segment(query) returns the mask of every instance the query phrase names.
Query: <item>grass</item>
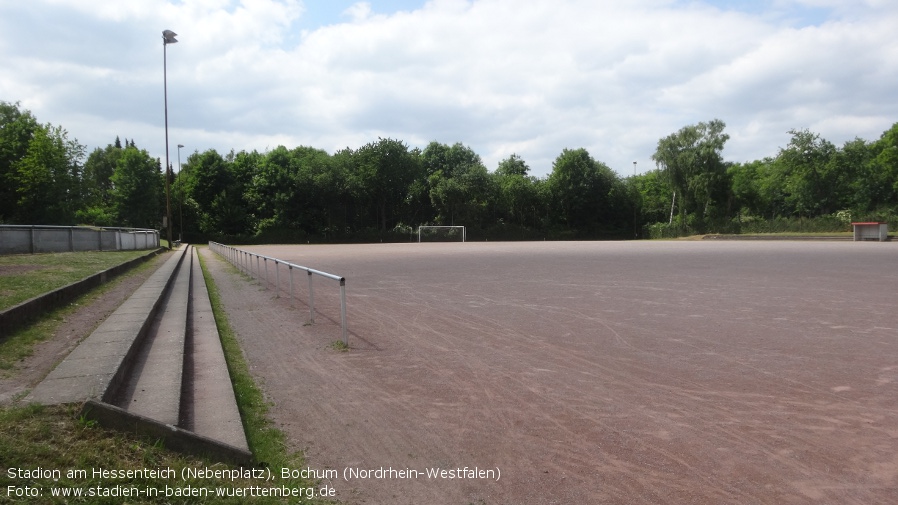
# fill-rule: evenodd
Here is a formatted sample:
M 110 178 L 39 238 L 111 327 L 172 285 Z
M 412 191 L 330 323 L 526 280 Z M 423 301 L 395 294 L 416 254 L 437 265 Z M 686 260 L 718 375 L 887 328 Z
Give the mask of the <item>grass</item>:
M 79 306 L 90 304 L 101 295 L 115 286 L 128 276 L 144 271 L 152 266 L 150 262 L 143 262 L 121 276 L 99 286 L 73 300 L 69 305 L 49 311 L 38 319 L 23 327 L 16 329 L 0 341 L 0 377 L 7 376 L 13 372 L 15 364 L 31 355 L 35 345 L 54 336 L 58 331 L 65 318 L 77 310 Z M 131 258 L 126 258 L 122 261 L 126 261 Z
M 0 310 L 10 307 L 41 294 L 48 292 L 148 253 L 144 251 L 132 251 L 80 252 L 0 256 Z
M 0 453 L 3 467 L 0 473 L 0 503 L 180 504 L 207 503 L 253 503 L 266 504 L 285 503 L 316 504 L 333 503 L 320 498 L 310 498 L 307 493 L 314 486 L 316 490 L 324 484 L 301 479 L 280 479 L 280 468 L 304 469 L 302 454 L 287 452 L 286 438 L 267 417 L 269 405 L 252 379 L 233 330 L 227 320 L 218 291 L 204 269 L 204 273 L 218 324 L 249 443 L 257 461 L 255 468 L 271 472 L 273 479 L 269 481 L 249 478 L 232 479 L 227 476 L 182 479 L 181 469 L 232 470 L 228 466 L 200 458 L 176 453 L 163 448 L 158 441 L 103 428 L 80 416 L 80 405 L 46 407 L 37 405 L 15 406 L 0 406 Z M 156 470 L 174 469 L 175 477 L 136 475 L 125 478 L 112 478 L 93 473 L 94 469 L 122 471 L 147 469 Z M 98 496 L 84 498 L 52 497 L 52 488 L 95 492 Z M 44 331 L 55 331 L 64 315 L 60 313 L 43 319 L 37 325 L 47 323 Z M 215 497 L 216 489 L 255 494 L 251 496 Z M 281 492 L 286 489 L 301 495 L 288 498 L 258 496 L 264 493 Z M 207 489 L 211 496 L 178 496 L 190 486 L 195 493 Z M 80 298 L 78 303 L 88 303 L 99 291 L 95 290 Z M 141 492 L 141 496 L 123 496 L 122 491 Z M 39 493 L 39 496 L 16 496 L 16 493 Z M 157 496 L 146 496 L 147 490 L 157 490 Z M 34 475 L 36 468 L 44 473 Z M 8 486 L 14 486 L 12 495 Z
M 827 237 L 853 237 L 853 232 L 791 232 L 785 231 L 783 232 L 765 232 L 753 233 L 749 232 L 740 234 L 719 234 L 721 235 L 744 236 L 792 236 L 800 237 L 805 236 L 812 237 L 816 236 Z M 708 235 L 716 235 L 714 234 L 705 234 Z
M 78 405 L 47 407 L 29 404 L 29 406 L 0 408 L 0 452 L 3 456 L 3 470 L 0 474 L 0 503 L 14 503 L 167 504 L 217 503 L 234 504 L 250 502 L 262 504 L 285 503 L 314 503 L 306 498 L 285 499 L 269 497 L 215 497 L 215 489 L 232 490 L 255 487 L 258 495 L 260 488 L 297 488 L 294 483 L 280 480 L 278 475 L 270 482 L 249 478 L 230 479 L 225 476 L 182 479 L 181 470 L 185 468 L 220 470 L 230 470 L 228 466 L 199 458 L 175 453 L 165 449 L 156 441 L 102 428 L 80 417 Z M 158 489 L 158 496 L 99 496 L 66 499 L 52 496 L 52 488 L 74 490 L 99 494 L 137 490 L 145 494 L 147 489 Z M 147 475 L 136 475 L 129 478 L 113 478 L 93 473 L 94 470 L 163 470 L 173 468 L 175 476 L 171 478 Z M 210 497 L 173 496 L 178 489 L 182 491 L 190 485 L 194 490 L 207 489 Z M 10 496 L 8 486 L 16 486 L 19 493 L 34 492 L 41 494 L 36 498 Z M 18 471 L 32 472 L 39 468 L 45 473 L 36 475 Z M 167 486 L 170 496 L 165 497 Z
M 768 233 L 744 233 L 740 234 L 712 233 L 679 237 L 670 237 L 651 239 L 649 240 L 666 240 L 681 241 L 702 240 L 706 237 L 712 237 L 716 236 L 736 238 L 776 238 L 780 237 L 785 238 L 791 237 L 800 238 L 804 237 L 811 238 L 816 237 L 839 238 L 845 238 L 849 239 L 853 237 L 853 232 L 772 232 Z
M 349 350 L 349 346 L 343 341 L 341 340 L 337 340 L 333 342 L 332 342 L 330 346 L 333 349 L 337 351 L 343 352 L 347 352 Z

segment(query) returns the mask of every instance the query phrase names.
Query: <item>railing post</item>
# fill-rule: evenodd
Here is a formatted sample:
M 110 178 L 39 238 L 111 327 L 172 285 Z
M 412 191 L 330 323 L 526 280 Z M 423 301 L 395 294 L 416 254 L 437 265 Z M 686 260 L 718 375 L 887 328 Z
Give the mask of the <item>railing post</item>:
M 343 340 L 344 344 L 348 347 L 348 337 L 346 315 L 346 306 L 345 283 L 345 279 L 340 279 L 341 305 L 341 323 Z
M 275 288 L 275 292 L 276 298 L 279 298 L 279 270 L 278 266 L 279 262 L 276 258 L 274 261 L 275 267 L 276 279 Z
M 314 325 L 314 296 L 313 279 L 313 275 L 311 271 L 307 271 L 308 276 L 309 296 L 310 318 L 310 323 Z
M 268 288 L 269 281 L 268 276 L 267 257 L 265 257 L 264 259 L 263 257 L 263 262 L 265 270 L 265 276 L 264 285 L 267 290 Z
M 293 279 L 293 269 L 292 265 L 288 263 L 289 274 L 290 280 L 290 289 L 291 305 L 295 304 L 294 288 Z

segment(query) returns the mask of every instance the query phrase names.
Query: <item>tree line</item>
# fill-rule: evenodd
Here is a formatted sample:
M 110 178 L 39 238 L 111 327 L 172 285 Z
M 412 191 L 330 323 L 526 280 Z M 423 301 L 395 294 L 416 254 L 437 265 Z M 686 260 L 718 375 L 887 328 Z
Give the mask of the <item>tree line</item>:
M 787 146 L 780 148 L 776 156 L 745 163 L 724 162 L 721 153 L 728 138 L 723 121 L 715 120 L 686 127 L 660 140 L 653 158 L 659 169 L 641 176 L 633 181 L 646 230 L 652 236 L 673 236 L 694 233 L 735 233 L 796 231 L 825 232 L 850 230 L 851 221 L 883 221 L 898 224 L 898 122 L 872 143 L 856 137 L 839 147 L 806 129 L 788 131 L 791 137 Z
M 491 172 L 471 147 L 432 142 L 423 149 L 411 148 L 398 139 L 382 138 L 355 149 L 348 148 L 332 153 L 311 147 L 278 147 L 267 152 L 243 151 L 222 154 L 212 149 L 190 154 L 177 174 L 127 138 L 89 153 L 61 127 L 41 124 L 17 103 L 0 102 L 0 222 L 27 224 L 77 224 L 160 228 L 165 210 L 165 176 L 169 181 L 174 234 L 192 242 L 215 238 L 232 241 L 335 242 L 408 240 L 419 224 L 466 225 L 471 240 L 572 239 L 614 239 L 789 229 L 835 231 L 854 219 L 890 220 L 898 213 L 898 123 L 873 142 L 856 139 L 839 148 L 806 129 L 791 131 L 791 142 L 773 157 L 746 163 L 725 162 L 722 155 L 728 136 L 720 119 L 689 125 L 660 140 L 653 157 L 658 169 L 624 179 L 584 149 L 564 149 L 555 160 L 548 177 L 534 177 L 523 158 L 511 154 Z

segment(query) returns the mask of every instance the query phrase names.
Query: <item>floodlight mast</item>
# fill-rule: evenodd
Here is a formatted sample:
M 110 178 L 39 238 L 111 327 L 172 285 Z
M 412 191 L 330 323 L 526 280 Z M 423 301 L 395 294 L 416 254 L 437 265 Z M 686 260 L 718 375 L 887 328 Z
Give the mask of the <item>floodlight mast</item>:
M 168 129 L 167 96 L 167 53 L 166 49 L 167 45 L 178 42 L 176 38 L 177 34 L 170 30 L 164 30 L 162 33 L 164 53 L 164 103 L 165 137 L 166 162 L 165 169 L 166 208 L 167 237 L 169 249 L 172 249 L 172 225 L 170 201 L 170 185 L 169 176 L 170 169 L 169 152 Z
M 182 144 L 177 144 L 178 152 L 178 159 L 179 167 L 178 171 L 177 178 L 179 193 L 179 242 L 183 242 L 183 187 L 180 181 L 181 166 L 180 149 L 186 147 Z
M 637 214 L 638 208 L 638 199 L 635 199 L 634 204 L 634 239 L 638 239 L 638 224 L 637 226 L 638 218 Z M 636 186 L 637 164 L 637 161 L 633 161 L 633 177 L 634 189 Z M 637 189 L 634 196 L 639 194 Z

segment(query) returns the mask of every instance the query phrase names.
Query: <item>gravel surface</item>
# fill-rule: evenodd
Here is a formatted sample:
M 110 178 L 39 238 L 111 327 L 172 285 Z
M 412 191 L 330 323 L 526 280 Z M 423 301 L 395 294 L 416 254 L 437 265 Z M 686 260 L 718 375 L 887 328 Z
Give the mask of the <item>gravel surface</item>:
M 290 300 L 287 272 L 280 270 L 280 292 L 225 269 L 220 261 L 209 261 L 252 370 L 273 403 L 272 417 L 288 434 L 292 448 L 305 450 L 311 469 L 337 471 L 324 479 L 350 504 L 524 504 L 584 503 L 797 504 L 828 503 L 886 504 L 898 502 L 898 315 L 894 300 L 898 247 L 891 243 L 671 242 L 401 244 L 252 247 L 254 251 L 346 277 L 351 350 L 341 353 L 330 345 L 340 338 L 337 284 L 315 280 L 316 325 L 308 325 L 304 273 L 294 282 L 301 301 Z M 454 471 L 429 479 L 427 469 Z

